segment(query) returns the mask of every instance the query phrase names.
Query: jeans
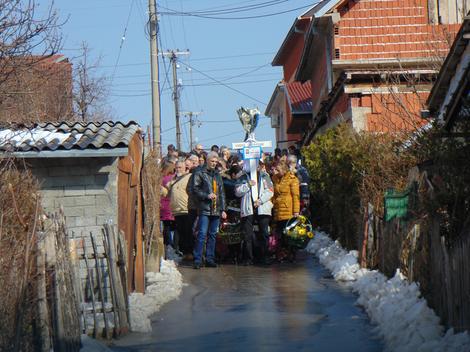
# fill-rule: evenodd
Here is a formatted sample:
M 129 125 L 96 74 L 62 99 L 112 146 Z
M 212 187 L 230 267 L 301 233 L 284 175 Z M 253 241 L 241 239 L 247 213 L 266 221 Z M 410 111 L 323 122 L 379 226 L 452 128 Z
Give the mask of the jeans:
M 215 252 L 216 237 L 219 225 L 219 216 L 212 216 L 204 215 L 200 214 L 198 224 L 198 234 L 195 245 L 194 254 L 194 264 L 201 264 L 204 246 L 207 236 L 206 255 L 206 262 L 214 262 Z

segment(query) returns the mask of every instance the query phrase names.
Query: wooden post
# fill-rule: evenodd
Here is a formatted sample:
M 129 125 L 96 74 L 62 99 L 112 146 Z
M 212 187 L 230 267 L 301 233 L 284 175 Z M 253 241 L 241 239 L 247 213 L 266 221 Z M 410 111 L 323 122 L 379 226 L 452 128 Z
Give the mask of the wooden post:
M 87 278 L 90 289 L 90 294 L 92 302 L 92 311 L 94 324 L 93 331 L 93 337 L 96 338 L 97 336 L 98 325 L 97 323 L 96 308 L 94 292 L 93 273 L 92 268 L 90 268 L 88 261 L 88 256 L 86 248 L 86 244 L 85 243 L 83 247 L 84 259 L 87 271 Z
M 104 329 L 103 334 L 106 339 L 110 338 L 109 337 L 109 328 L 108 321 L 106 316 L 105 301 L 104 291 L 103 289 L 104 284 L 100 265 L 98 257 L 98 253 L 96 244 L 92 233 L 90 233 L 90 237 L 92 245 L 94 260 L 95 258 L 95 267 L 97 275 L 98 290 L 100 298 L 101 304 L 101 308 L 103 316 L 104 324 Z
M 116 237 L 117 233 L 114 226 L 105 225 L 106 230 L 107 234 L 107 239 L 109 254 L 110 267 L 112 271 L 111 274 L 113 278 L 114 284 L 116 302 L 118 303 L 118 314 L 120 323 L 120 327 L 121 333 L 127 333 L 129 329 L 129 323 L 127 313 L 127 292 L 122 282 L 121 275 L 119 275 L 119 261 L 117 253 L 117 239 Z
M 85 302 L 83 288 L 80 275 L 78 251 L 79 247 L 83 249 L 83 239 L 74 239 L 70 241 L 71 264 L 74 286 L 75 295 L 78 302 L 79 313 L 81 316 L 80 325 L 82 333 L 86 333 L 86 319 L 85 312 L 82 306 L 82 303 Z
M 37 266 L 37 272 L 38 276 L 37 280 L 38 298 L 38 305 L 39 327 L 40 345 L 39 350 L 42 352 L 49 352 L 51 349 L 50 337 L 51 335 L 49 327 L 49 312 L 47 298 L 46 269 L 46 262 L 45 245 L 43 241 L 38 241 Z
M 117 297 L 118 297 L 116 285 L 116 280 L 114 266 L 112 251 L 109 244 L 109 225 L 105 224 L 103 231 L 103 243 L 105 254 L 106 259 L 108 267 L 108 273 L 110 284 L 110 290 L 111 294 L 112 306 L 114 321 L 114 331 L 113 336 L 116 337 L 120 335 L 121 322 L 120 311 L 120 303 Z
M 126 311 L 128 322 L 130 322 L 130 316 L 127 292 L 128 282 L 127 269 L 126 264 L 128 260 L 126 256 L 127 256 L 127 250 L 126 252 L 127 245 L 125 240 L 125 236 L 122 231 L 119 231 L 117 235 L 117 242 L 119 255 L 118 256 L 118 261 L 120 268 L 120 272 L 123 288 L 123 292 L 125 292 Z

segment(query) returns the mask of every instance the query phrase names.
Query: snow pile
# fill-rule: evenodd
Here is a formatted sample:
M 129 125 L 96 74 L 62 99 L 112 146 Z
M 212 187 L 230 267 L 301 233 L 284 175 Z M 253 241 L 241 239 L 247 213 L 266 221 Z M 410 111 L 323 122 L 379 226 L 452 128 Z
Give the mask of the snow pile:
M 393 278 L 389 279 L 379 272 L 360 268 L 357 262 L 357 251 L 346 252 L 337 241 L 333 241 L 324 233 L 316 232 L 314 239 L 309 242 L 307 250 L 319 257 L 320 262 L 331 271 L 335 279 L 341 281 L 349 281 L 353 290 L 359 295 L 357 303 L 364 307 L 372 322 L 377 324 L 377 328 L 384 339 L 387 351 L 410 351 L 414 352 L 435 351 L 470 351 L 470 337 L 467 332 L 455 334 L 452 328 L 443 335 L 444 329 L 439 323 L 439 319 L 431 308 L 427 306 L 426 300 L 422 298 L 418 286 L 414 283 L 410 284 L 398 269 Z
M 162 260 L 162 265 L 160 273 L 146 273 L 147 285 L 145 295 L 141 293 L 134 293 L 129 296 L 130 315 L 131 323 L 131 330 L 135 332 L 149 332 L 152 330 L 151 325 L 150 316 L 158 311 L 162 305 L 178 297 L 182 291 L 183 283 L 181 275 L 173 261 Z

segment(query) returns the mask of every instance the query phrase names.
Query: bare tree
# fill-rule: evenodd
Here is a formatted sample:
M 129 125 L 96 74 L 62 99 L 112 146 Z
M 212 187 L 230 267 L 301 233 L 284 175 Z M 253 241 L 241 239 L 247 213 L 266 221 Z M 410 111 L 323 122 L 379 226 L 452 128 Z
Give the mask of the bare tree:
M 429 35 L 423 49 L 427 54 L 420 58 L 421 62 L 410 67 L 397 56 L 397 66 L 387 69 L 376 69 L 381 78 L 380 82 L 376 82 L 376 86 L 382 88 L 382 94 L 372 94 L 373 103 L 379 106 L 380 113 L 379 130 L 401 134 L 403 138 L 408 139 L 412 135 L 420 132 L 427 121 L 423 120 L 420 113 L 425 107 L 429 93 L 455 37 L 457 26 L 436 26 Z
M 82 121 L 86 121 L 107 120 L 111 119 L 112 113 L 110 108 L 107 104 L 107 99 L 109 95 L 109 80 L 107 76 L 97 74 L 100 65 L 101 57 L 99 57 L 93 61 L 90 58 L 91 51 L 86 42 L 81 44 L 81 55 L 78 62 L 75 64 L 74 75 L 74 87 L 73 98 L 75 119 Z
M 61 115 L 66 114 L 66 104 L 57 104 L 49 103 L 45 100 L 45 96 L 54 96 L 55 100 L 58 95 L 47 88 L 55 86 L 55 82 L 63 82 L 64 80 L 57 71 L 58 66 L 65 67 L 65 65 L 52 65 L 60 57 L 55 56 L 61 47 L 62 39 L 60 32 L 61 23 L 52 3 L 40 12 L 44 15 L 38 15 L 39 6 L 36 0 L 0 0 L 0 103 L 0 121 L 24 123 L 43 120 L 47 117 L 51 119 L 57 119 Z M 59 108 L 57 114 L 44 107 L 53 105 Z M 63 95 L 68 92 L 62 85 L 60 88 L 54 89 Z

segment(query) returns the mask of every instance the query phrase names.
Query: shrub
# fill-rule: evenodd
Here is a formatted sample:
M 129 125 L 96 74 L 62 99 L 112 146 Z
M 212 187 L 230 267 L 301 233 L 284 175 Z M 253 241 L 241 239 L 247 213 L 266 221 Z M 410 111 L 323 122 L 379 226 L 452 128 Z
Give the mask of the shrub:
M 403 145 L 403 136 L 389 134 L 357 133 L 345 122 L 315 138 L 313 142 L 302 150 L 306 165 L 311 177 L 312 208 L 313 220 L 317 225 L 327 228 L 333 236 L 339 238 L 343 245 L 350 249 L 357 248 L 358 240 L 358 235 L 363 217 L 362 209 L 371 203 L 377 215 L 383 216 L 383 197 L 386 190 L 391 187 L 401 190 L 405 188 L 408 171 L 415 163 L 415 157 L 405 149 L 399 147 Z

